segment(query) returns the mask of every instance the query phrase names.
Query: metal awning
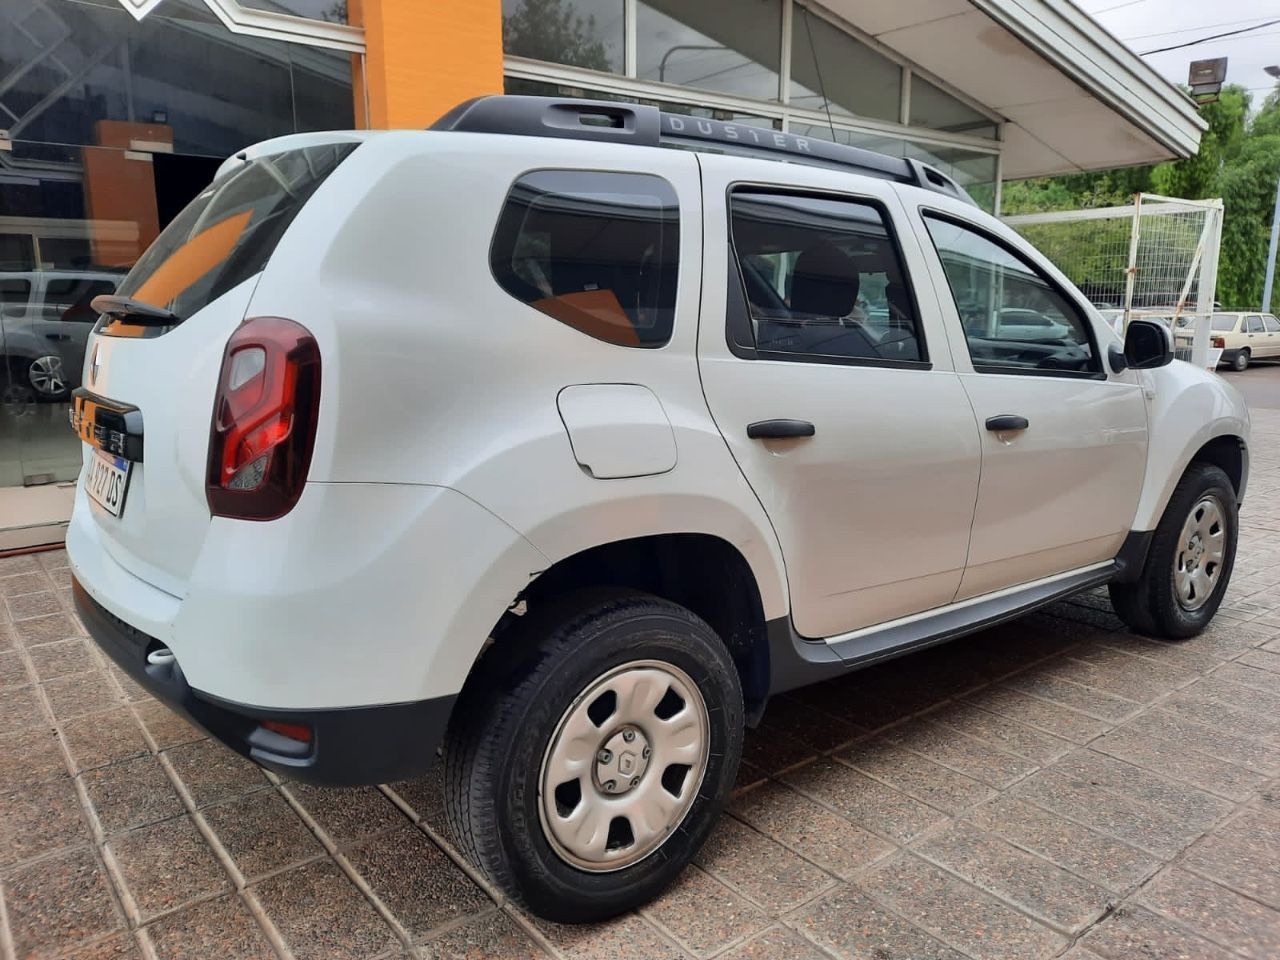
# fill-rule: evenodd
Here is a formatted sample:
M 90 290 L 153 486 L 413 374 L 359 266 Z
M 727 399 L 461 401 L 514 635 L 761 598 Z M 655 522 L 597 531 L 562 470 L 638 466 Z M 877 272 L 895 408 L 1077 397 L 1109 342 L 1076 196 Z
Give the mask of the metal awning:
M 1003 177 L 1018 178 L 1149 163 L 1193 155 L 1206 125 L 1190 100 L 1068 0 L 822 0 L 822 5 L 881 43 L 1004 118 Z

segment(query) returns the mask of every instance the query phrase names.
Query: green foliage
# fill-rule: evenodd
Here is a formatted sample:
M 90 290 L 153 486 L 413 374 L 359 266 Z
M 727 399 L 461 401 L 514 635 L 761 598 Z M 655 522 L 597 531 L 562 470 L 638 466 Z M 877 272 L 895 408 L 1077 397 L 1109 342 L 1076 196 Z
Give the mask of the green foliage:
M 1002 213 L 1009 214 L 1129 204 L 1137 191 L 1190 199 L 1223 198 L 1224 214 L 1216 297 L 1227 308 L 1255 308 L 1260 302 L 1275 192 L 1280 172 L 1280 90 L 1269 95 L 1250 120 L 1250 94 L 1238 86 L 1225 87 L 1218 101 L 1200 108 L 1208 126 L 1196 155 L 1185 160 L 1148 166 L 1070 175 L 1005 184 L 1002 196 Z M 1051 256 L 1057 237 L 1043 237 L 1043 248 Z
M 610 70 L 610 64 L 606 46 L 595 38 L 595 20 L 593 16 L 584 17 L 577 13 L 573 5 L 562 0 L 525 0 L 514 12 L 503 20 L 504 48 L 507 52 L 534 59 L 598 70 Z

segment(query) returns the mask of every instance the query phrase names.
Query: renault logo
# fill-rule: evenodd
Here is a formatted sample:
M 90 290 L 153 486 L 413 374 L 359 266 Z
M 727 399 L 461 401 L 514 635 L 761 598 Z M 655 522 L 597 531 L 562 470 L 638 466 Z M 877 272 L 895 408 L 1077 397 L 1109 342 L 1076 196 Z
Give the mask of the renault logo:
M 89 376 L 90 385 L 95 385 L 97 380 L 100 368 L 100 344 L 95 344 L 91 357 Z

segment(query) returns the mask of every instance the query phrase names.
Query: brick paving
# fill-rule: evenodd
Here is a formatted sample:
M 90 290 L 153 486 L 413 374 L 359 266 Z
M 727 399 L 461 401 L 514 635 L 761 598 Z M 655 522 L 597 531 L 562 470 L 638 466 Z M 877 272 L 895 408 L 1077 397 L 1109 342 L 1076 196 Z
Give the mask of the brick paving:
M 0 560 L 0 957 L 15 958 L 421 958 L 481 957 L 976 960 L 1280 957 L 1280 454 L 1280 410 L 1255 412 L 1254 464 L 1237 565 L 1227 602 L 1208 633 L 1186 644 L 1161 644 L 1127 633 L 1096 591 L 990 631 L 777 700 L 748 740 L 739 790 L 707 847 L 670 892 L 640 912 L 597 927 L 561 927 L 529 918 L 501 902 L 462 863 L 445 836 L 435 778 L 347 792 L 281 783 L 202 736 L 105 663 L 71 614 L 65 556 L 60 552 Z

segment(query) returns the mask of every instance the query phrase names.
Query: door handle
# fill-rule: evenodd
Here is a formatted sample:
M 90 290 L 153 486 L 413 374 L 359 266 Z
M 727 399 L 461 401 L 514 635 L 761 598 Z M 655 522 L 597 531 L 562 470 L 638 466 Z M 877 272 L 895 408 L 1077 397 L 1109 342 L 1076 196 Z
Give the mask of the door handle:
M 769 439 L 806 437 L 815 436 L 815 425 L 808 421 L 789 419 L 774 419 L 750 423 L 747 428 L 747 436 L 751 439 Z
M 985 422 L 986 429 L 990 431 L 1010 431 L 1025 430 L 1030 426 L 1027 418 L 1016 415 L 999 415 L 988 418 Z
M 43 336 L 47 339 L 55 341 L 65 341 L 70 339 L 70 336 L 65 334 L 48 333 Z

